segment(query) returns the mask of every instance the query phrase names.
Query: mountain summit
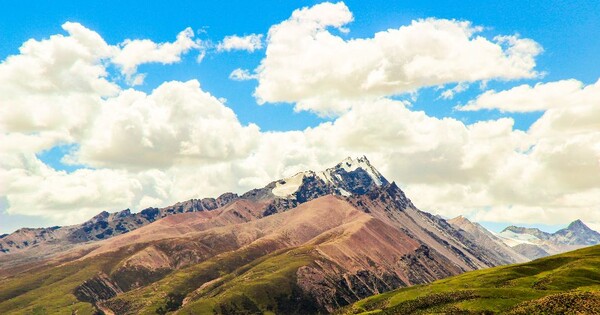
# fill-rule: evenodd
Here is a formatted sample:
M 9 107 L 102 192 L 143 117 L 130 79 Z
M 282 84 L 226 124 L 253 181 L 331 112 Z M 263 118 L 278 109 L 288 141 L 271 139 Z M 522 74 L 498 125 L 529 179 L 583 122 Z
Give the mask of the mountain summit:
M 559 230 L 553 234 L 555 242 L 560 244 L 573 245 L 595 245 L 600 243 L 600 233 L 593 230 L 586 225 L 580 220 L 576 220 L 569 224 L 567 228 Z
M 306 195 L 305 189 L 310 189 L 310 187 L 318 187 L 323 190 L 321 193 L 325 192 L 339 195 L 348 196 L 352 194 L 363 194 L 376 186 L 388 185 L 389 183 L 369 161 L 365 156 L 355 159 L 348 157 L 333 167 L 319 172 L 309 171 L 301 172 L 291 177 L 274 182 L 276 186 L 271 189 L 272 194 L 278 197 L 285 197 Z

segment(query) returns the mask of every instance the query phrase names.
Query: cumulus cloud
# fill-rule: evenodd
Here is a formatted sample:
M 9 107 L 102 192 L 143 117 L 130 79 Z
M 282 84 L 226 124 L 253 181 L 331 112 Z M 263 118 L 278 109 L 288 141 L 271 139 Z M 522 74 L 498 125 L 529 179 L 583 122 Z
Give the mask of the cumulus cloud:
M 219 169 L 229 161 L 248 155 L 259 132 L 256 125 L 243 126 L 232 111 L 219 100 L 201 89 L 197 81 L 164 83 L 149 94 L 132 89 L 122 90 L 108 75 L 106 68 L 121 49 L 152 41 L 135 40 L 122 47 L 107 44 L 101 36 L 79 24 L 67 22 L 62 26 L 67 35 L 55 35 L 43 40 L 30 40 L 23 44 L 19 54 L 8 57 L 0 63 L 0 176 L 3 180 L 0 195 L 7 199 L 9 213 L 42 216 L 72 224 L 103 210 L 114 210 L 125 207 L 139 209 L 156 201 L 159 206 L 181 198 L 189 198 L 194 190 L 197 197 L 216 194 L 236 184 L 223 179 L 221 184 L 215 184 Z M 191 35 L 189 31 L 179 34 L 178 44 L 159 44 L 153 47 L 163 53 L 137 60 L 134 53 L 125 64 L 125 70 L 145 62 L 176 62 L 178 51 L 183 51 Z M 74 146 L 71 154 L 63 158 L 64 163 L 82 164 L 88 167 L 70 173 L 55 170 L 42 162 L 36 155 L 55 146 L 65 144 Z M 189 186 L 179 189 L 173 183 L 184 183 Z M 204 188 L 196 190 L 198 182 Z M 206 180 L 197 177 L 207 176 Z
M 201 47 L 199 43 L 194 40 L 194 33 L 192 29 L 188 27 L 177 35 L 176 41 L 173 42 L 157 43 L 147 39 L 128 39 L 119 44 L 119 46 L 112 58 L 112 62 L 120 67 L 123 73 L 128 76 L 132 76 L 136 72 L 139 65 L 147 63 L 151 63 L 172 64 L 181 60 L 181 55 L 193 49 L 197 49 Z
M 19 54 L 8 57 L 0 63 L 0 140 L 5 154 L 21 151 L 32 153 L 49 148 L 59 143 L 72 141 L 82 134 L 103 98 L 115 95 L 119 89 L 118 85 L 107 79 L 107 73 L 103 63 L 112 53 L 112 48 L 96 33 L 77 23 L 67 23 L 61 25 L 68 35 L 54 35 L 42 40 L 30 39 L 19 48 Z
M 225 161 L 247 155 L 253 146 L 259 131 L 256 125 L 242 126 L 233 112 L 212 95 L 201 90 L 199 81 L 194 80 L 186 82 L 165 82 L 148 95 L 142 92 L 130 89 L 122 92 L 116 97 L 108 99 L 103 105 L 103 109 L 95 119 L 94 123 L 80 142 L 80 149 L 72 158 L 82 163 L 96 167 L 126 168 L 141 169 L 169 167 L 177 163 L 184 163 L 189 160 L 200 161 Z
M 525 84 L 503 91 L 498 92 L 493 90 L 486 91 L 474 100 L 463 106 L 458 106 L 457 109 L 463 111 L 474 111 L 486 109 L 497 109 L 504 112 L 526 112 L 541 111 L 554 108 L 570 107 L 574 106 L 596 104 L 600 103 L 600 81 L 586 86 L 580 81 L 573 79 L 542 83 L 538 83 L 533 86 Z
M 482 29 L 466 21 L 435 19 L 420 19 L 399 28 L 376 33 L 373 37 L 348 39 L 331 32 L 332 28 L 344 31 L 343 27 L 352 21 L 353 17 L 347 6 L 341 2 L 336 4 L 324 3 L 294 11 L 289 19 L 271 28 L 268 33 L 265 57 L 256 71 L 260 82 L 254 93 L 260 103 L 271 102 L 294 102 L 297 110 L 310 110 L 323 115 L 339 114 L 368 97 L 374 98 L 411 92 L 426 86 L 442 85 L 455 82 L 469 82 L 494 79 L 506 80 L 536 77 L 535 58 L 541 51 L 541 47 L 533 40 L 511 36 L 498 36 L 490 40 L 478 34 Z
M 243 51 L 253 52 L 263 48 L 262 41 L 263 34 L 251 34 L 246 36 L 240 36 L 234 35 L 226 36 L 217 46 L 217 50 L 220 51 L 245 50 Z

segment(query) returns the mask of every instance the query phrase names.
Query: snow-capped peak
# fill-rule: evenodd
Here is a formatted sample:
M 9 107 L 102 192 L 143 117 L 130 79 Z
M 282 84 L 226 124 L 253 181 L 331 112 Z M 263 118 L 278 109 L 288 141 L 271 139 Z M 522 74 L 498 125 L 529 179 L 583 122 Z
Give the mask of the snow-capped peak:
M 347 172 L 351 172 L 355 171 L 360 168 L 367 172 L 373 181 L 377 186 L 381 186 L 385 180 L 381 174 L 372 166 L 366 156 L 363 156 L 355 159 L 348 157 L 331 169 L 328 169 L 321 173 L 331 173 L 336 170 L 341 169 L 345 170 Z M 327 177 L 326 175 L 323 177 Z
M 380 186 L 390 184 L 372 165 L 364 155 L 363 157 L 355 158 L 348 157 L 333 167 L 320 172 L 308 171 L 300 172 L 293 176 L 275 182 L 272 188 L 272 194 L 279 197 L 294 197 L 297 193 L 301 193 L 305 192 L 303 187 L 305 182 L 313 189 L 318 186 L 323 192 L 332 193 L 347 196 L 355 193 L 362 194 L 369 190 L 373 186 Z M 314 180 L 321 182 L 317 186 L 311 185 Z

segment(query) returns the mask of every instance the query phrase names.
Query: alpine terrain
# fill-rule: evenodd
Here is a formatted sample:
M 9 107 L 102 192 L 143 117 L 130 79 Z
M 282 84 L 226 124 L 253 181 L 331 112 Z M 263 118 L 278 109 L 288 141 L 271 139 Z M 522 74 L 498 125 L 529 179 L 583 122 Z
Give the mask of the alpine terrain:
M 227 192 L 217 198 L 193 199 L 163 208 L 149 208 L 136 213 L 126 210 L 114 213 L 103 212 L 79 225 L 38 229 L 22 229 L 0 238 L 0 314 L 100 313 L 109 314 L 250 314 L 258 313 L 299 314 L 329 313 L 367 297 L 400 288 L 423 284 L 475 270 L 528 261 L 528 254 L 506 243 L 506 233 L 494 234 L 461 216 L 449 221 L 419 210 L 395 183 L 383 177 L 365 156 L 357 159 L 349 158 L 324 171 L 306 171 L 239 195 Z M 540 234 L 537 238 L 567 246 L 596 242 L 597 233 L 591 232 L 579 221 L 552 235 Z M 516 234 L 521 230 L 511 227 L 506 230 Z

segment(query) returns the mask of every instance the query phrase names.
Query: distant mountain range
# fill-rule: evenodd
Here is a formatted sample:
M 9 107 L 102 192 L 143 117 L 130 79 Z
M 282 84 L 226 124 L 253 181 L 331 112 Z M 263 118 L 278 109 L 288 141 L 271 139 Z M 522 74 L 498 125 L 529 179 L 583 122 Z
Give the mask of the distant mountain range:
M 565 228 L 553 233 L 544 232 L 536 228 L 528 228 L 513 226 L 509 226 L 497 235 L 504 243 L 510 246 L 519 253 L 530 259 L 534 259 L 565 252 L 592 245 L 600 244 L 600 234 L 587 226 L 580 220 L 576 220 L 571 223 Z
M 225 314 L 272 312 L 286 314 L 327 313 L 366 297 L 398 288 L 427 283 L 468 271 L 527 261 L 534 257 L 598 243 L 600 235 L 577 220 L 567 228 L 551 234 L 539 230 L 510 227 L 497 235 L 463 217 L 446 220 L 417 209 L 397 185 L 383 177 L 365 156 L 357 159 L 349 158 L 322 172 L 306 171 L 239 195 L 228 192 L 216 198 L 194 199 L 163 208 L 149 208 L 136 213 L 126 210 L 114 213 L 103 212 L 79 225 L 34 229 L 22 229 L 0 238 L 0 314 L 44 312 L 67 309 L 79 313 L 101 312 L 107 314 L 165 313 L 169 312 Z

